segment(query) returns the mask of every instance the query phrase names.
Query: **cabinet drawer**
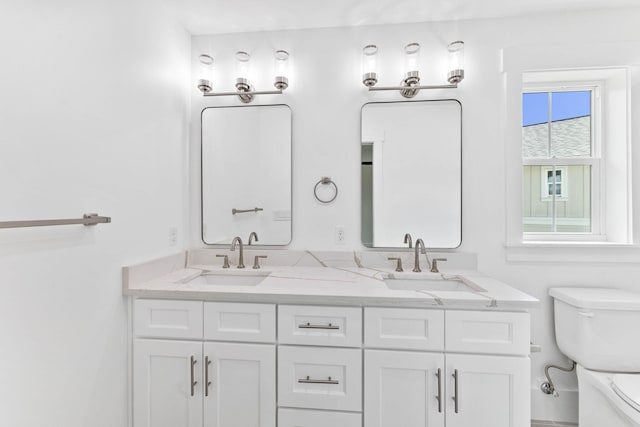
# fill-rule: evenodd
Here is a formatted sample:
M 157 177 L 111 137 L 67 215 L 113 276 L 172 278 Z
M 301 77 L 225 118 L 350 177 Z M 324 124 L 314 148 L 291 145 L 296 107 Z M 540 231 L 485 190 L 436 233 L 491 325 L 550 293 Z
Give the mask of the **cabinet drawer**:
M 453 352 L 522 355 L 528 355 L 530 348 L 530 330 L 528 313 L 505 312 L 457 311 L 447 311 L 445 316 L 446 322 L 446 351 Z
M 438 310 L 379 308 L 365 308 L 365 326 L 364 341 L 366 347 L 377 348 L 441 351 L 444 350 L 444 310 Z
M 362 340 L 362 309 L 352 307 L 330 307 L 285 305 L 278 308 L 278 341 L 283 344 L 294 344 L 327 346 L 360 347 Z
M 135 299 L 134 304 L 134 315 L 133 326 L 135 335 L 141 337 L 193 339 L 202 339 L 203 333 L 203 303 L 199 301 L 189 301 L 142 299 Z
M 292 409 L 280 409 L 278 412 L 278 427 L 325 427 L 329 426 L 340 427 L 362 427 L 362 417 L 360 413 L 347 413 L 323 411 Z
M 269 304 L 220 303 L 212 302 L 204 302 L 204 340 L 236 341 L 247 342 L 258 342 L 271 343 L 275 342 L 275 305 Z
M 279 405 L 287 407 L 355 411 L 361 411 L 362 393 L 362 351 L 358 349 L 280 346 L 278 350 L 278 397 Z

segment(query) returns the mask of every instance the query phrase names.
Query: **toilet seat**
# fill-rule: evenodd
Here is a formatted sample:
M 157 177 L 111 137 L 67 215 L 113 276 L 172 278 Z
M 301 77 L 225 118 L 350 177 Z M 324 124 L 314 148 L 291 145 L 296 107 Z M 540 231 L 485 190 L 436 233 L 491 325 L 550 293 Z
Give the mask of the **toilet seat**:
M 579 427 L 600 427 L 604 426 L 627 427 L 640 427 L 640 374 L 625 374 L 613 372 L 591 371 L 578 364 L 577 369 L 579 388 Z
M 615 374 L 611 376 L 611 382 L 610 386 L 615 393 L 619 397 L 632 408 L 636 411 L 640 413 L 640 374 Z

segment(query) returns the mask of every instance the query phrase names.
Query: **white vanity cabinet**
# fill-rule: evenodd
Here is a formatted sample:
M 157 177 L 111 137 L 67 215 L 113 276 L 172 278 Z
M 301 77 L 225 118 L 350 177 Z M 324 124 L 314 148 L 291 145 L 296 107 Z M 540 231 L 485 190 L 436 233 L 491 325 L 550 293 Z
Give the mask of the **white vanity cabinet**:
M 133 306 L 133 427 L 519 427 L 527 427 L 530 422 L 529 314 L 525 312 L 505 311 L 294 305 L 136 299 Z
M 364 401 L 364 427 L 393 427 L 400 425 L 407 427 L 526 427 L 530 422 L 529 399 L 529 317 L 527 313 L 505 312 L 365 308 Z
M 268 304 L 212 303 L 206 302 L 139 299 L 134 301 L 133 380 L 133 427 L 237 427 L 276 427 L 276 390 L 275 305 Z M 213 338 L 227 341 L 208 341 Z

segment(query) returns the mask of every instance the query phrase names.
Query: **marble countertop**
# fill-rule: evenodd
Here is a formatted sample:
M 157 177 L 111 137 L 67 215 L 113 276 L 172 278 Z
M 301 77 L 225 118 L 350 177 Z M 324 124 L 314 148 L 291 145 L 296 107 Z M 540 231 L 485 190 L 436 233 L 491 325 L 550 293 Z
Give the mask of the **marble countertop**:
M 454 269 L 442 269 L 442 273 L 413 273 L 409 267 L 406 272 L 396 273 L 386 260 L 389 254 L 365 255 L 361 257 L 354 253 L 299 253 L 286 260 L 282 259 L 271 261 L 288 265 L 266 265 L 257 271 L 251 268 L 251 263 L 244 269 L 231 268 L 225 269 L 220 266 L 220 259 L 214 256 L 221 251 L 203 249 L 190 253 L 184 253 L 125 268 L 123 272 L 123 291 L 125 295 L 140 297 L 221 301 L 363 306 L 465 308 L 499 310 L 528 309 L 538 305 L 539 300 L 506 284 L 460 265 Z M 390 278 L 413 280 L 429 280 L 433 283 L 464 283 L 459 290 L 406 290 L 390 289 L 384 281 Z M 203 276 L 214 276 L 219 283 L 225 283 L 224 276 L 265 277 L 256 285 L 206 284 Z M 282 253 L 274 255 L 268 251 L 257 251 L 250 254 L 269 253 L 272 258 L 283 257 Z M 384 260 L 383 266 L 376 265 L 378 260 Z M 447 288 L 446 284 L 435 288 Z M 405 252 L 401 257 L 409 257 Z M 200 279 L 192 280 L 203 275 Z

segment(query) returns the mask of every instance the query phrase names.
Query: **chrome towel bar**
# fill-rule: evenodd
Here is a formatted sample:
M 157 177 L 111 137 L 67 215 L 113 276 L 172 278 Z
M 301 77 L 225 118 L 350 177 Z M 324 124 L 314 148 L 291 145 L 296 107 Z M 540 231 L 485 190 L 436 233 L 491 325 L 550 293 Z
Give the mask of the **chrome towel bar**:
M 87 226 L 95 225 L 101 223 L 111 223 L 111 217 L 100 216 L 96 213 L 87 213 L 89 214 L 84 214 L 82 218 L 74 219 L 64 219 L 42 220 L 11 221 L 6 221 L 0 222 L 0 228 L 16 228 L 29 227 L 46 226 L 69 225 L 79 224 Z

